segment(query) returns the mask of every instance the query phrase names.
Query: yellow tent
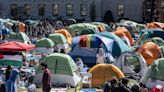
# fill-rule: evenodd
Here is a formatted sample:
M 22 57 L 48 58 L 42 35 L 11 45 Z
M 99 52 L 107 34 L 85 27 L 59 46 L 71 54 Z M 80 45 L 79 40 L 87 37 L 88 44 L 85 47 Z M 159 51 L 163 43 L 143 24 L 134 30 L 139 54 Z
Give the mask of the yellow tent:
M 59 33 L 64 35 L 70 45 L 72 44 L 72 37 L 69 32 L 65 29 L 58 29 L 60 30 L 56 30 L 55 33 Z
M 122 73 L 120 69 L 119 69 L 115 66 L 111 64 L 98 64 L 96 65 L 90 69 L 89 73 L 93 74 L 92 75 L 92 87 L 97 87 L 102 85 L 108 80 L 112 79 L 113 76 L 114 78 L 114 76 L 119 79 L 125 77 L 123 73 Z

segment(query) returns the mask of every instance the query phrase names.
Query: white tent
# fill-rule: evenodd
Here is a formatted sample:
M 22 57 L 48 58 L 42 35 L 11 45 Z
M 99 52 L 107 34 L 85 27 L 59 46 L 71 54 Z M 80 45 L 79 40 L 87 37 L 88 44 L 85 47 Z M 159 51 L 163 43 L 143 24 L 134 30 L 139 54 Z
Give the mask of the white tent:
M 148 68 L 145 60 L 142 56 L 133 52 L 124 52 L 126 53 L 121 54 L 114 64 L 116 66 L 126 75 L 124 76 L 130 77 L 134 77 L 132 78 L 138 79 L 146 73 Z

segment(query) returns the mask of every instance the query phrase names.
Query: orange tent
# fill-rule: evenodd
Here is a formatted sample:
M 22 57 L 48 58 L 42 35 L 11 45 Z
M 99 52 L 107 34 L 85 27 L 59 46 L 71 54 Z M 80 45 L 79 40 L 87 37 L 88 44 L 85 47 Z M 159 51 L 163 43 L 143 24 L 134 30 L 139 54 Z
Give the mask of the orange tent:
M 69 32 L 65 29 L 58 29 L 60 30 L 56 30 L 55 33 L 59 33 L 64 35 L 70 45 L 72 44 L 72 37 Z
M 101 24 L 100 24 L 97 26 L 99 30 L 99 32 L 104 32 L 105 30 L 104 26 Z
M 134 44 L 132 37 L 130 33 L 127 28 L 123 27 L 119 27 L 115 30 L 117 31 L 112 32 L 115 34 L 119 36 L 120 37 L 125 37 L 126 36 L 129 40 L 131 45 L 133 46 Z
M 115 66 L 111 64 L 98 64 L 94 66 L 89 70 L 89 73 L 93 74 L 92 75 L 92 87 L 97 87 L 102 85 L 108 80 L 112 79 L 113 76 L 114 78 L 114 76 L 119 79 L 125 77 L 123 73 L 122 73 L 120 69 L 119 69 Z
M 20 22 L 19 25 L 19 31 L 21 32 L 25 32 L 25 24 L 22 22 Z
M 159 58 L 161 54 L 160 53 L 160 48 L 158 47 L 159 46 L 152 42 L 146 42 L 145 44 L 141 46 L 137 52 L 141 54 L 142 54 L 142 55 L 145 59 L 148 65 L 152 64 L 154 61 L 155 60 Z
M 147 23 L 146 29 L 147 28 L 160 28 L 164 30 L 164 23 L 156 22 L 150 22 L 152 23 Z

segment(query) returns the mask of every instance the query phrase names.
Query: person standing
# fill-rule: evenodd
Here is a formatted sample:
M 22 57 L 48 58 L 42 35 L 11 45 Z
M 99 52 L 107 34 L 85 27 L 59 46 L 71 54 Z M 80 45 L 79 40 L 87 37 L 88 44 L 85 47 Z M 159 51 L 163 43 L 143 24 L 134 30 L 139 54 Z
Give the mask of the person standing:
M 4 92 L 17 92 L 17 80 L 19 77 L 20 71 L 17 69 L 13 69 L 11 72 L 9 79 L 6 81 L 5 85 L 5 89 L 6 91 Z
M 43 92 L 50 92 L 51 88 L 51 74 L 49 68 L 48 70 L 48 65 L 44 63 L 41 63 L 42 70 L 44 71 L 43 76 L 42 82 L 43 86 L 43 89 L 42 87 Z
M 7 81 L 9 79 L 12 68 L 11 66 L 8 66 L 6 70 L 6 74 L 5 72 L 6 76 L 5 77 L 5 81 Z

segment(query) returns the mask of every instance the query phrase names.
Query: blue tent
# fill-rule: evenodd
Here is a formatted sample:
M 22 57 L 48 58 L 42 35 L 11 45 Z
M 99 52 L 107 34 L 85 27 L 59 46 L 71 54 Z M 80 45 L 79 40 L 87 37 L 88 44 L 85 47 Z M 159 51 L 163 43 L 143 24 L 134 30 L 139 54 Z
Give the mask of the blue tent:
M 109 32 L 101 32 L 103 33 L 99 33 L 97 34 L 108 38 L 114 40 L 114 42 L 112 50 L 112 55 L 117 58 L 118 57 L 122 54 L 121 53 L 129 51 L 131 51 L 131 49 L 125 44 L 123 40 L 114 34 Z
M 98 47 L 101 43 L 103 49 L 105 53 L 105 57 L 106 61 L 104 62 L 108 63 L 112 63 L 113 61 L 113 53 L 116 52 L 112 49 L 115 48 L 115 44 L 116 42 L 112 39 L 105 37 L 95 34 L 90 34 L 88 35 L 84 35 L 76 37 L 73 38 L 72 45 L 72 51 L 69 53 L 74 60 L 76 60 L 76 58 L 80 57 L 84 63 L 85 64 L 89 66 L 92 66 L 96 64 L 96 59 L 97 59 L 96 55 L 98 51 Z M 118 48 L 116 49 L 121 49 L 117 46 Z

